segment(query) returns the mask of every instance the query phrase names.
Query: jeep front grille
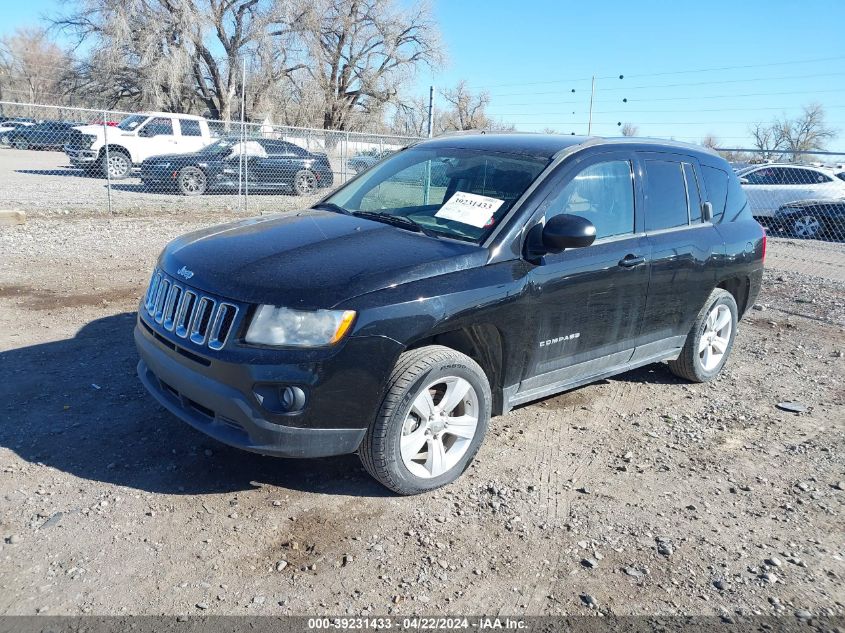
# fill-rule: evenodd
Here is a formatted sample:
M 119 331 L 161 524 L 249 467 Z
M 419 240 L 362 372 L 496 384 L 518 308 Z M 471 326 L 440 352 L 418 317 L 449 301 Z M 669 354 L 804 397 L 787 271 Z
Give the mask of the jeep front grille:
M 216 298 L 182 284 L 157 269 L 153 274 L 144 302 L 144 308 L 151 319 L 165 330 L 173 333 L 180 338 L 187 339 L 199 346 L 206 346 L 215 351 L 223 347 L 232 331 L 239 309 L 236 305 Z

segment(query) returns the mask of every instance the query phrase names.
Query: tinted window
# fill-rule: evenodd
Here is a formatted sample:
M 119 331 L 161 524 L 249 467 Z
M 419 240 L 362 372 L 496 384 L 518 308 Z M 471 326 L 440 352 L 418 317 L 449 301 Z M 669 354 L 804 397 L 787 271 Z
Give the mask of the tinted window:
M 159 117 L 151 120 L 144 128 L 149 136 L 163 135 L 173 135 L 172 121 L 168 118 Z
M 579 173 L 555 195 L 546 214 L 547 218 L 562 213 L 577 215 L 588 219 L 595 225 L 597 238 L 607 237 L 632 233 L 634 229 L 634 200 L 632 170 L 630 162 L 620 160 L 599 163 L 589 166 Z
M 689 220 L 691 224 L 701 222 L 701 198 L 698 184 L 694 169 L 692 165 L 688 163 L 683 163 L 683 167 L 686 185 L 689 213 Z
M 787 173 L 787 179 L 794 184 L 816 184 L 820 183 L 831 182 L 832 179 L 820 172 L 807 169 L 789 169 L 785 170 Z
M 745 177 L 750 185 L 767 185 L 786 184 L 783 172 L 781 168 L 766 167 L 744 174 L 744 179 Z
M 195 120 L 188 120 L 180 119 L 179 121 L 181 133 L 182 136 L 186 136 L 197 137 L 202 135 L 199 121 Z
M 738 177 L 729 177 L 728 181 L 724 221 L 733 221 L 740 217 L 744 212 L 750 216 L 749 209 L 745 192 L 739 182 Z
M 653 160 L 645 160 L 647 180 L 645 219 L 645 226 L 647 231 L 652 231 L 681 226 L 688 224 L 688 214 L 685 182 L 681 164 L 677 162 Z
M 708 194 L 709 200 L 713 207 L 713 218 L 714 222 L 719 221 L 724 213 L 726 203 L 728 188 L 728 174 L 722 170 L 712 167 L 706 166 L 702 166 L 702 171 Z

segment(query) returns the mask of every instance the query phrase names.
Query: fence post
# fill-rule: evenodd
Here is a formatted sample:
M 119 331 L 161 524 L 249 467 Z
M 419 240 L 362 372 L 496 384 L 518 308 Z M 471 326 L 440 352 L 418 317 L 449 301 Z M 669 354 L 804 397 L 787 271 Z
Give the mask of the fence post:
M 111 180 L 110 175 L 109 152 L 109 143 L 107 135 L 108 125 L 105 111 L 102 111 L 102 122 L 104 137 L 105 159 L 105 165 L 104 167 L 107 179 L 107 188 L 108 210 L 110 214 L 113 214 L 112 201 Z

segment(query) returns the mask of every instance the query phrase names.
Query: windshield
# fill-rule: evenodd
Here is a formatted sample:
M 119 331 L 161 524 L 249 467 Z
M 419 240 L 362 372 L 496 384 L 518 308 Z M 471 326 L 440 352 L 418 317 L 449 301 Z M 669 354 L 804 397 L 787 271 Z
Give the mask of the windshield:
M 130 115 L 121 121 L 117 126 L 120 129 L 126 131 L 132 131 L 138 128 L 142 123 L 149 118 L 145 115 Z
M 372 212 L 411 219 L 427 231 L 457 239 L 480 242 L 484 239 L 549 163 L 549 159 L 489 151 L 452 148 L 427 149 L 423 147 L 401 152 L 362 175 L 326 200 L 351 212 Z
M 228 153 L 237 141 L 238 140 L 220 139 L 204 147 L 200 151 L 200 153 L 207 154 L 215 154 Z

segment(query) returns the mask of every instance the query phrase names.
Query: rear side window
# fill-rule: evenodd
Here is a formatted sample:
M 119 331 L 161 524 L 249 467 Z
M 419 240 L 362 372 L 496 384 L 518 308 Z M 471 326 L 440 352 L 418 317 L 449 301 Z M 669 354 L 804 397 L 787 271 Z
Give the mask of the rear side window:
M 182 136 L 197 137 L 202 136 L 199 120 L 188 120 L 180 119 L 179 121 L 181 133 Z
M 713 207 L 713 219 L 714 223 L 721 221 L 725 208 L 728 190 L 728 175 L 725 171 L 705 165 L 702 169 L 703 178 L 705 182 L 710 201 Z
M 691 224 L 697 223 L 701 223 L 701 199 L 697 180 L 693 166 L 689 163 L 682 163 L 685 179 L 689 212 L 689 220 Z
M 656 160 L 645 160 L 645 167 L 647 178 L 647 185 L 645 201 L 645 225 L 646 231 L 654 231 L 687 225 L 689 221 L 685 181 L 682 166 L 679 162 Z
M 830 182 L 833 180 L 821 172 L 807 169 L 786 169 L 788 179 L 795 184 L 816 184 Z

